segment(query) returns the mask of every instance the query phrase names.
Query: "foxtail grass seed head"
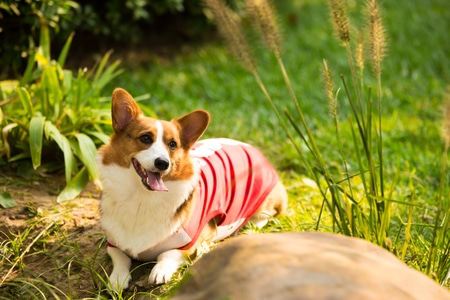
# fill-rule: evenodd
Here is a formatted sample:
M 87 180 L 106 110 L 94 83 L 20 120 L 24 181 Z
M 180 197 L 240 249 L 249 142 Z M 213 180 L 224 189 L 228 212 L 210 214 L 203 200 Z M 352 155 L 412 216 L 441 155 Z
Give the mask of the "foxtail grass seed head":
M 268 49 L 274 53 L 276 57 L 281 57 L 281 36 L 278 24 L 279 24 L 271 4 L 268 0 L 246 0 L 246 4 L 247 10 L 249 14 L 252 18 L 255 26 L 260 33 Z
M 337 115 L 337 102 L 334 93 L 334 85 L 331 77 L 331 73 L 329 69 L 327 61 L 324 58 L 323 63 L 323 73 L 322 73 L 325 86 L 325 92 L 328 100 L 330 112 L 334 119 Z
M 370 43 L 372 66 L 374 74 L 381 75 L 381 63 L 385 55 L 386 46 L 385 31 L 381 19 L 378 4 L 375 0 L 369 0 L 367 3 L 367 8 L 369 26 L 370 36 Z
M 242 64 L 245 68 L 251 72 L 256 72 L 256 66 L 251 49 L 242 31 L 239 18 L 236 15 L 230 8 L 225 5 L 223 0 L 205 0 L 204 3 L 211 11 L 217 24 L 219 32 L 225 40 L 227 45 L 230 50 Z
M 345 0 L 329 0 L 330 11 L 333 24 L 335 31 L 338 37 L 344 44 L 348 44 L 350 40 L 350 35 L 349 24 L 346 7 L 344 1 Z
M 361 74 L 363 73 L 364 69 L 364 59 L 365 61 L 364 55 L 365 57 L 364 48 L 364 34 L 363 30 L 359 30 L 358 33 L 356 49 L 356 55 L 355 53 L 356 59 L 356 64 L 359 69 Z

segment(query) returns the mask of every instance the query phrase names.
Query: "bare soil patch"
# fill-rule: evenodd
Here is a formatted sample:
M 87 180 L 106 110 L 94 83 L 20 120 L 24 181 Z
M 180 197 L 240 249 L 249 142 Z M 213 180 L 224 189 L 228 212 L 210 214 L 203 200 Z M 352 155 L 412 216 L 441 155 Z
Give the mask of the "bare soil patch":
M 33 175 L 31 179 L 0 174 L 0 183 L 13 197 L 18 205 L 12 208 L 0 208 L 0 295 L 17 299 L 27 299 L 41 292 L 51 298 L 59 297 L 76 299 L 89 298 L 97 298 L 101 295 L 111 299 L 111 295 L 106 286 L 107 278 L 112 269 L 112 264 L 106 250 L 106 240 L 99 221 L 100 217 L 99 208 L 101 193 L 93 184 L 89 184 L 80 196 L 74 200 L 62 203 L 56 203 L 57 194 L 65 185 L 64 175 L 40 176 Z M 153 264 L 149 263 L 133 262 L 132 271 L 133 280 L 129 289 L 121 296 L 125 299 L 129 297 L 136 299 L 152 299 L 152 295 L 160 295 L 166 293 L 171 286 L 151 286 L 146 282 Z M 173 278 L 177 281 L 181 278 Z
M 56 203 L 56 194 L 65 184 L 63 176 L 51 176 L 26 178 L 4 176 L 5 188 L 12 196 L 17 204 L 14 208 L 0 209 L 0 244 L 2 245 L 0 254 L 2 259 L 0 275 L 0 293 L 17 293 L 14 283 L 25 279 L 35 283 L 39 286 L 41 281 L 53 286 L 59 296 L 70 295 L 80 297 L 90 297 L 100 286 L 91 272 L 96 269 L 102 274 L 101 262 L 106 261 L 104 249 L 101 249 L 104 239 L 99 222 L 99 205 L 100 193 L 91 183 L 78 198 L 72 201 L 63 203 Z M 49 288 L 44 285 L 38 288 L 44 291 Z M 27 292 L 22 286 L 22 292 L 24 297 Z

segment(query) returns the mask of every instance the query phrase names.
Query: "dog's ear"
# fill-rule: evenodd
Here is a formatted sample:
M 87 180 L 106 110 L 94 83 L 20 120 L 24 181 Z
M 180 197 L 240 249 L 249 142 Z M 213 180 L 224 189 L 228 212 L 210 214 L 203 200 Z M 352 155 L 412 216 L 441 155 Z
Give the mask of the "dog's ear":
M 181 126 L 181 137 L 183 145 L 187 150 L 200 138 L 207 128 L 209 124 L 210 119 L 210 115 L 207 111 L 203 110 L 196 110 L 179 118 L 175 121 Z
M 136 118 L 140 115 L 143 115 L 141 110 L 131 95 L 125 90 L 120 88 L 116 88 L 113 92 L 112 101 L 112 125 L 115 132 L 120 132 L 130 123 L 132 119 Z

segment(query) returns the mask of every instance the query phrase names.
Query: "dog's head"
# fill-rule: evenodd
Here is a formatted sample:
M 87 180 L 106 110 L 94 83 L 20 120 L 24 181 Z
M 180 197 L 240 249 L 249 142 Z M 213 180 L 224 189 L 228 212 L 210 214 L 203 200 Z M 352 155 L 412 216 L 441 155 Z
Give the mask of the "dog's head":
M 148 190 L 155 191 L 168 191 L 163 181 L 188 179 L 193 176 L 194 172 L 189 154 L 189 150 L 192 146 L 201 136 L 208 126 L 210 117 L 208 112 L 201 110 L 197 110 L 171 121 L 159 120 L 145 116 L 133 98 L 127 91 L 118 88 L 114 90 L 112 100 L 112 124 L 114 132 L 109 145 L 103 152 L 102 164 L 115 164 L 127 168 L 134 168 L 137 177 Z

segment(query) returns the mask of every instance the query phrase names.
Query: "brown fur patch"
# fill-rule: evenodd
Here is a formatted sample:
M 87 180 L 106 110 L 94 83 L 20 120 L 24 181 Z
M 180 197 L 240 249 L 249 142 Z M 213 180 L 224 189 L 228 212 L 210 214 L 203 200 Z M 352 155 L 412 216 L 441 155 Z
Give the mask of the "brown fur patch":
M 172 122 L 165 121 L 161 121 L 164 133 L 163 136 L 163 141 L 166 147 L 168 152 L 171 159 L 171 164 L 172 164 L 170 173 L 164 176 L 163 180 L 169 181 L 182 180 L 189 180 L 194 174 L 192 162 L 189 154 L 189 150 L 185 146 L 182 139 L 180 134 L 181 130 L 179 124 Z M 176 149 L 172 149 L 168 146 L 171 141 L 175 141 L 177 145 Z
M 156 138 L 157 130 L 155 122 L 157 120 L 150 118 L 141 116 L 141 117 L 131 120 L 130 122 L 123 130 L 112 135 L 111 139 L 109 144 L 102 147 L 100 150 L 103 154 L 103 164 L 107 165 L 112 164 L 116 164 L 127 169 L 131 164 L 131 160 L 137 153 L 150 147 L 152 145 L 144 144 L 138 138 L 144 134 L 148 134 Z
M 188 197 L 177 209 L 174 216 L 174 219 L 181 219 L 183 223 L 184 222 L 189 219 L 192 211 L 193 205 L 195 201 L 194 197 L 196 196 L 196 193 L 194 188 L 191 193 L 190 193 Z

